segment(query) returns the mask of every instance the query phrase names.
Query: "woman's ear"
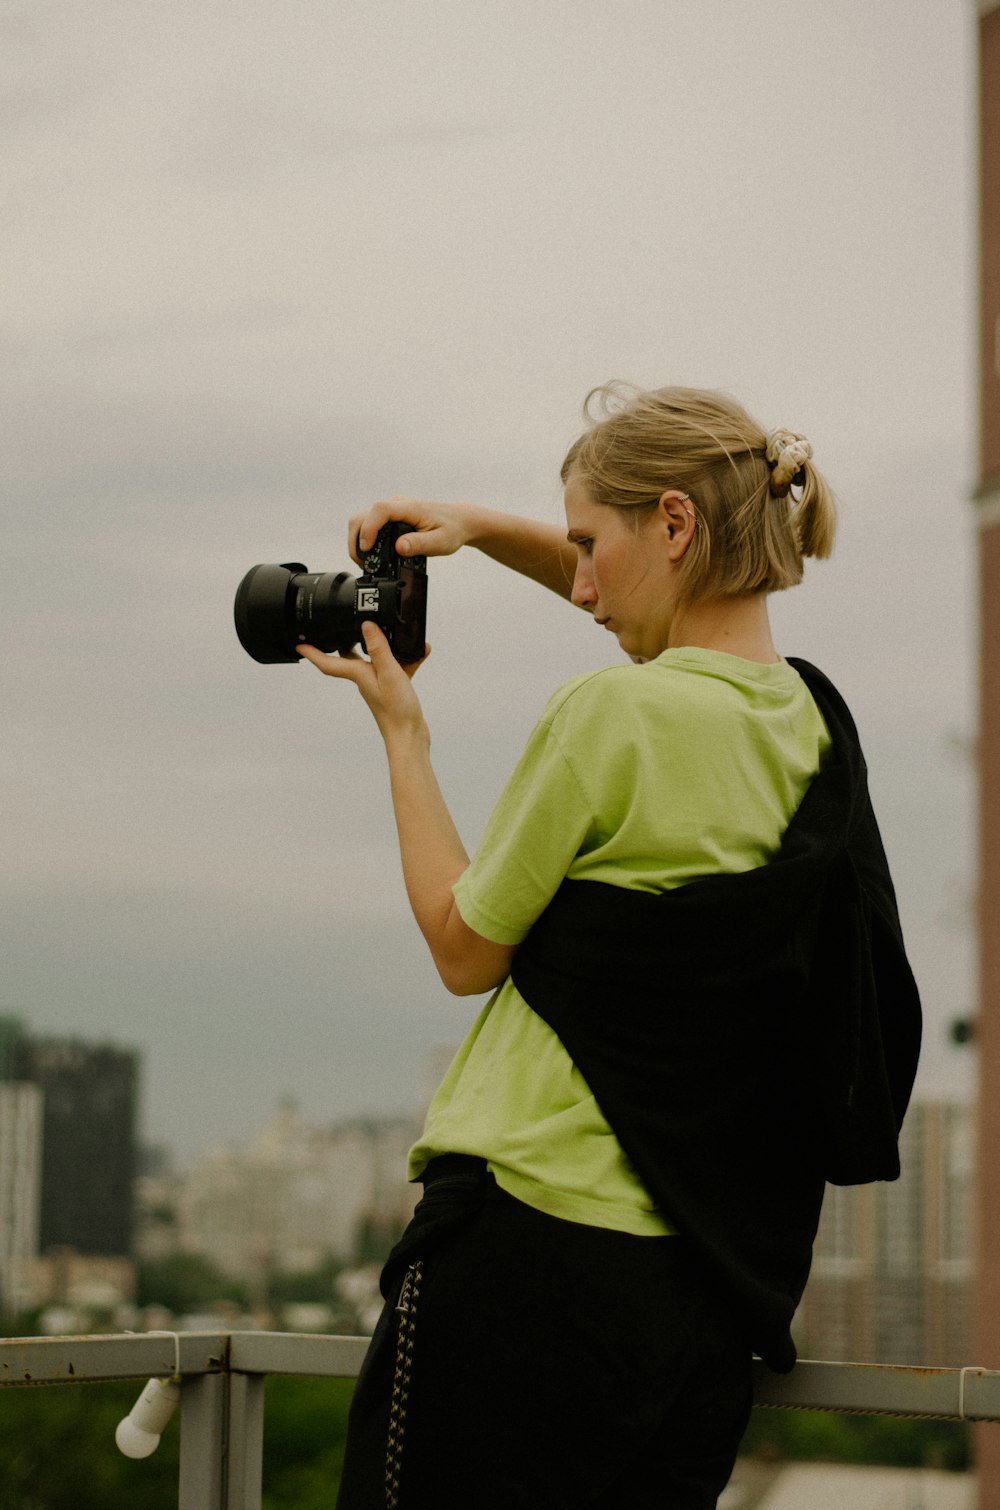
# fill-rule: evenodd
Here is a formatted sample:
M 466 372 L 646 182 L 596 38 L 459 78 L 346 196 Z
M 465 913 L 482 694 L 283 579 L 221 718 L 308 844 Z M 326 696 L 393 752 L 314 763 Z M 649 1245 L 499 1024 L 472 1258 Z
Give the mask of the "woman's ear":
M 689 497 L 678 490 L 667 490 L 660 496 L 658 507 L 659 515 L 665 529 L 671 559 L 678 560 L 685 554 L 697 530 L 697 518 Z

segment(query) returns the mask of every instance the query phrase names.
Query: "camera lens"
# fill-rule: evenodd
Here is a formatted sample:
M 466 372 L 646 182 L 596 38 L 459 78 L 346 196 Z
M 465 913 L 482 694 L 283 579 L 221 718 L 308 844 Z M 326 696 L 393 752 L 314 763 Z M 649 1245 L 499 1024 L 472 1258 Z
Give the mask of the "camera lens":
M 241 645 L 252 658 L 262 663 L 298 663 L 296 646 L 309 643 L 324 651 L 348 652 L 359 640 L 359 626 L 355 613 L 355 578 L 348 573 L 311 573 L 300 563 L 254 565 L 240 583 L 235 600 L 235 626 Z
M 401 561 L 394 549 L 395 540 L 409 528 L 404 522 L 390 521 L 380 530 L 372 548 L 363 554 L 360 578 L 345 572 L 310 573 L 302 563 L 260 564 L 250 570 L 239 585 L 235 602 L 235 625 L 240 642 L 251 657 L 262 663 L 298 663 L 297 646 L 308 644 L 326 652 L 348 653 L 362 640 L 362 623 L 373 619 L 385 633 L 396 659 L 405 664 L 420 660 L 425 652 L 427 586 L 426 557 L 413 556 Z

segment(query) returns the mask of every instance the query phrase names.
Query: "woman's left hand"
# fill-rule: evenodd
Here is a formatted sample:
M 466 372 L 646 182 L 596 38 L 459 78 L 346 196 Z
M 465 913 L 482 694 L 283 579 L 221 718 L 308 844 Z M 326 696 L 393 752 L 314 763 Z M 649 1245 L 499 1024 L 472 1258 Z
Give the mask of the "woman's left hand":
M 389 642 L 382 630 L 372 621 L 366 620 L 361 628 L 368 660 L 353 652 L 347 655 L 327 654 L 311 646 L 298 646 L 298 653 L 326 675 L 351 681 L 355 684 L 372 712 L 383 738 L 388 742 L 394 735 L 427 732 L 422 709 L 411 680 L 431 652 L 428 645 L 422 660 L 403 666 L 394 658 Z

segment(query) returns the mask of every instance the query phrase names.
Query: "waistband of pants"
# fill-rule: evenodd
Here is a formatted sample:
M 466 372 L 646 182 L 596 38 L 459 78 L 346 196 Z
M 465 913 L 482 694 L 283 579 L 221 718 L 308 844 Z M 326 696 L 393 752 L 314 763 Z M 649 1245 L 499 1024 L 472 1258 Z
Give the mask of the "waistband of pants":
M 390 1253 L 382 1271 L 380 1283 L 383 1296 L 388 1299 L 391 1288 L 408 1265 L 426 1256 L 448 1239 L 449 1235 L 470 1221 L 497 1190 L 493 1176 L 488 1172 L 485 1159 L 461 1154 L 446 1154 L 430 1160 L 421 1178 L 425 1188 L 406 1229 Z
M 436 1156 L 428 1162 L 420 1176 L 420 1182 L 426 1188 L 439 1180 L 453 1178 L 457 1176 L 481 1176 L 487 1172 L 487 1164 L 485 1158 L 471 1155 L 450 1153 Z

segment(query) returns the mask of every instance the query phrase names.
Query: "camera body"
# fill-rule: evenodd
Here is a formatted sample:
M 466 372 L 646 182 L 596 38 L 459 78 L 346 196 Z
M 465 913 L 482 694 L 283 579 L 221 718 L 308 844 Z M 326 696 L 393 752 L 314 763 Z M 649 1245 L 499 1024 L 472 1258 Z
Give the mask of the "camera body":
M 346 572 L 311 573 L 302 563 L 262 564 L 252 567 L 238 586 L 234 610 L 237 635 L 248 654 L 260 663 L 298 663 L 297 645 L 310 644 L 326 652 L 348 653 L 361 641 L 362 622 L 373 619 L 386 634 L 396 659 L 405 664 L 421 659 L 425 651 L 427 585 L 426 556 L 401 558 L 395 551 L 396 538 L 412 529 L 407 523 L 392 521 L 383 526 L 370 550 L 362 555 L 362 573 L 357 578 Z

